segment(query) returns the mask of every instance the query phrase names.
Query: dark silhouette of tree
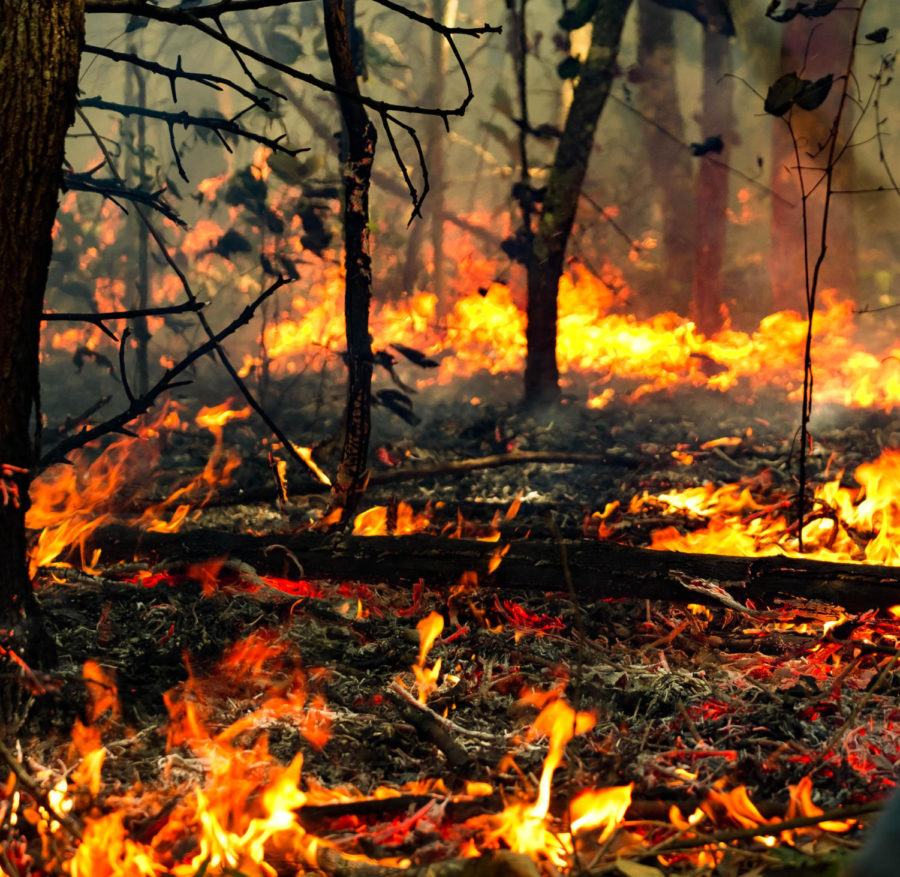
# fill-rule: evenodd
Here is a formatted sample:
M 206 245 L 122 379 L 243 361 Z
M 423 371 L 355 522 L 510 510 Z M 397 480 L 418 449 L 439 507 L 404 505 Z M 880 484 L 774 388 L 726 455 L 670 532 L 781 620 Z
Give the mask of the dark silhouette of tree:
M 25 513 L 28 507 L 29 474 L 36 467 L 39 455 L 41 418 L 38 355 L 42 305 L 52 247 L 51 235 L 61 183 L 66 132 L 73 120 L 84 20 L 83 2 L 76 0 L 1 0 L 0 5 L 0 259 L 5 268 L 0 273 L 0 437 L 0 476 L 5 486 L 0 504 L 0 644 L 24 652 L 29 660 L 46 663 L 53 657 L 41 624 L 26 565 Z
M 581 64 L 573 98 L 554 158 L 527 265 L 528 298 L 526 339 L 525 398 L 529 404 L 544 404 L 556 402 L 560 394 L 556 346 L 558 313 L 557 300 L 559 281 L 598 122 L 614 78 L 622 30 L 632 0 L 600 0 L 591 20 L 593 31 L 588 56 Z
M 647 165 L 662 217 L 662 242 L 665 254 L 664 276 L 660 278 L 660 296 L 664 309 L 681 314 L 688 313 L 693 286 L 695 202 L 694 165 L 688 150 L 684 148 L 685 132 L 675 77 L 675 64 L 678 52 L 675 42 L 674 13 L 650 0 L 639 0 L 638 67 L 638 90 L 640 111 L 650 123 L 643 127 L 643 140 Z
M 717 162 L 700 160 L 696 181 L 696 225 L 694 231 L 694 261 L 691 315 L 701 332 L 710 335 L 722 327 L 723 271 L 726 241 L 729 182 L 729 145 L 734 138 L 732 104 L 734 83 L 731 77 L 731 53 L 728 39 L 725 35 L 707 28 L 703 40 L 703 84 L 701 124 L 702 141 L 694 149 L 698 152 L 712 144 Z

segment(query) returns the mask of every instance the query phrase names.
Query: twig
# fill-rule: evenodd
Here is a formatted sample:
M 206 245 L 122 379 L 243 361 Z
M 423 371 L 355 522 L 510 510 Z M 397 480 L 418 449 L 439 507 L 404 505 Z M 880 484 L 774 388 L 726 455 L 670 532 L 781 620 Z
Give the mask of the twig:
M 369 485 L 381 485 L 439 475 L 467 472 L 476 470 L 531 463 L 550 463 L 600 465 L 613 465 L 634 468 L 638 461 L 627 455 L 572 453 L 545 451 L 523 451 L 422 466 L 373 473 L 369 480 Z
M 112 201 L 127 213 L 117 199 L 123 199 L 136 204 L 145 204 L 177 225 L 184 228 L 188 224 L 161 197 L 162 192 L 149 192 L 136 188 L 129 188 L 117 180 L 95 180 L 91 173 L 76 173 L 69 170 L 63 170 L 63 184 L 66 189 L 97 194 Z
M 237 124 L 234 118 L 230 119 L 223 116 L 195 116 L 186 111 L 176 112 L 160 110 L 108 101 L 98 97 L 80 99 L 79 103 L 82 109 L 101 109 L 115 112 L 126 117 L 133 115 L 156 119 L 164 122 L 168 128 L 175 160 L 182 178 L 188 180 L 182 165 L 178 151 L 174 146 L 174 130 L 176 126 L 206 128 L 214 132 L 226 148 L 231 151 L 223 136 L 223 132 L 262 144 L 275 151 L 295 156 L 303 152 L 309 151 L 309 147 L 289 148 L 283 144 L 284 135 L 274 138 L 254 132 Z
M 762 824 L 757 827 L 725 830 L 711 834 L 663 842 L 643 852 L 641 856 L 654 856 L 660 853 L 691 849 L 703 846 L 721 844 L 737 840 L 751 839 L 758 836 L 769 837 L 777 836 L 783 831 L 817 826 L 826 821 L 848 820 L 860 816 L 880 811 L 884 806 L 882 802 L 868 802 L 866 803 L 833 808 L 818 815 L 797 817 L 774 823 Z
M 33 798 L 77 840 L 82 841 L 82 830 L 73 818 L 66 814 L 58 813 L 51 804 L 46 793 L 30 775 L 7 747 L 4 742 L 0 739 L 0 757 L 6 764 L 16 777 L 18 782 L 24 787 Z
M 509 735 L 496 735 L 465 728 L 433 711 L 426 705 L 421 703 L 404 687 L 396 682 L 392 682 L 388 687 L 391 692 L 401 697 L 406 703 L 420 711 L 426 713 L 438 724 L 450 731 L 476 739 L 495 744 L 498 740 L 507 739 Z
M 234 90 L 267 112 L 271 109 L 268 98 L 258 96 L 228 78 L 206 73 L 195 73 L 182 69 L 180 54 L 174 68 L 164 66 L 157 62 L 143 59 L 134 53 L 116 51 L 105 47 L 87 44 L 82 51 L 108 58 L 115 61 L 123 61 L 147 70 L 153 73 L 169 78 L 173 101 L 177 102 L 176 83 L 178 79 L 200 83 L 221 92 L 223 85 Z
M 50 322 L 57 321 L 89 322 L 97 326 L 115 341 L 119 341 L 117 337 L 105 324 L 106 320 L 134 319 L 152 316 L 159 316 L 192 312 L 198 312 L 205 307 L 205 303 L 198 301 L 188 301 L 179 305 L 128 310 L 93 313 L 89 312 L 44 312 L 41 317 L 42 321 Z

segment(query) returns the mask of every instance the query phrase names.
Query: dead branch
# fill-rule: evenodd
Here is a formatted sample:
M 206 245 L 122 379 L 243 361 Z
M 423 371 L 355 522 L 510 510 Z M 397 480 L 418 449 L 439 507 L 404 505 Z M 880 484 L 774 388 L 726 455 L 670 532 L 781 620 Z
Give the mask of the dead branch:
M 258 295 L 254 301 L 247 305 L 236 318 L 223 329 L 187 355 L 179 362 L 165 371 L 161 378 L 144 394 L 131 398 L 128 408 L 104 422 L 63 440 L 41 457 L 41 466 L 46 467 L 66 460 L 67 454 L 97 439 L 114 432 L 122 432 L 127 424 L 139 416 L 146 413 L 160 395 L 180 384 L 174 380 L 198 359 L 218 349 L 221 342 L 250 321 L 260 305 L 280 288 L 288 282 L 287 278 L 280 277 Z
M 215 134 L 228 152 L 232 151 L 224 137 L 225 133 L 264 145 L 276 152 L 280 152 L 292 156 L 308 151 L 309 147 L 289 148 L 283 144 L 284 135 L 274 138 L 263 135 L 243 127 L 236 122 L 237 116 L 230 118 L 222 116 L 196 116 L 185 111 L 175 112 L 160 110 L 108 101 L 98 97 L 80 99 L 79 103 L 82 109 L 100 109 L 114 112 L 126 117 L 134 115 L 161 120 L 167 125 L 174 158 L 180 175 L 185 181 L 189 181 L 181 161 L 174 139 L 174 130 L 176 126 L 206 128 Z
M 519 451 L 510 453 L 422 466 L 373 473 L 369 479 L 369 485 L 380 485 L 396 483 L 440 475 L 464 473 L 478 470 L 533 463 L 549 463 L 599 465 L 615 465 L 632 468 L 637 465 L 636 458 L 630 454 L 619 455 L 557 452 L 549 451 Z
M 815 816 L 805 816 L 762 825 L 751 828 L 730 829 L 706 835 L 698 835 L 692 838 L 681 838 L 667 842 L 663 842 L 645 852 L 642 856 L 654 856 L 660 853 L 692 849 L 703 846 L 727 843 L 738 840 L 745 840 L 757 837 L 775 837 L 784 831 L 817 826 L 824 822 L 853 819 L 859 816 L 877 812 L 883 809 L 883 802 L 879 801 L 833 808 Z
M 46 322 L 59 321 L 88 322 L 97 326 L 114 340 L 118 341 L 116 335 L 104 325 L 106 320 L 127 320 L 153 316 L 160 316 L 193 312 L 198 312 L 205 307 L 205 303 L 198 301 L 188 301 L 178 305 L 117 311 L 111 311 L 94 313 L 90 312 L 43 312 L 41 319 Z
M 17 781 L 39 805 L 60 822 L 70 835 L 78 841 L 82 841 L 82 832 L 80 827 L 72 817 L 64 813 L 57 812 L 53 807 L 48 798 L 46 793 L 31 776 L 8 748 L 2 740 L 0 740 L 0 758 L 16 777 Z
M 185 70 L 181 67 L 181 58 L 179 54 L 175 68 L 162 65 L 157 62 L 144 59 L 133 53 L 116 51 L 103 46 L 85 45 L 83 51 L 108 58 L 114 61 L 123 61 L 169 79 L 173 102 L 177 102 L 176 82 L 180 79 L 199 83 L 218 91 L 224 86 L 237 92 L 267 112 L 271 109 L 269 99 L 258 95 L 234 82 L 229 78 L 207 73 L 196 73 Z

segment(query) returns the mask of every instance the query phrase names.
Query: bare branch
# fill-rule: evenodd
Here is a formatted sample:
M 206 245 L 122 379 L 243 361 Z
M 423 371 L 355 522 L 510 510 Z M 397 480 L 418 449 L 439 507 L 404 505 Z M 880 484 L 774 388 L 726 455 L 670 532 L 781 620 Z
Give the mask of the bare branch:
M 95 179 L 92 171 L 79 173 L 64 169 L 63 176 L 63 184 L 66 189 L 97 194 L 114 202 L 125 212 L 127 212 L 117 199 L 122 199 L 146 205 L 182 228 L 188 226 L 176 211 L 162 199 L 162 192 L 148 192 L 141 189 L 126 187 L 122 181 L 114 179 Z
M 196 82 L 221 92 L 223 85 L 237 92 L 267 112 L 271 110 L 268 98 L 259 96 L 228 78 L 206 73 L 195 73 L 181 69 L 181 55 L 179 55 L 174 69 L 142 58 L 134 53 L 120 52 L 102 46 L 86 45 L 83 51 L 111 59 L 128 63 L 169 79 L 173 101 L 177 103 L 176 84 L 178 79 Z
M 454 55 L 460 65 L 468 87 L 468 93 L 460 104 L 452 108 L 428 107 L 382 101 L 363 95 L 351 95 L 332 83 L 284 64 L 228 36 L 223 29 L 217 31 L 201 18 L 217 18 L 225 12 L 234 11 L 238 4 L 219 3 L 213 6 L 187 9 L 153 6 L 133 0 L 119 3 L 114 0 L 105 2 L 88 2 L 86 9 L 92 12 L 121 12 L 180 26 L 189 26 L 247 58 L 254 60 L 293 79 L 309 84 L 329 93 L 354 100 L 382 116 L 386 113 L 397 112 L 436 116 L 446 119 L 450 116 L 462 116 L 472 98 L 471 82 L 463 60 L 452 39 L 453 30 L 399 6 L 392 8 L 445 33 Z M 502 32 L 501 28 L 483 24 L 481 27 L 461 29 L 461 33 L 470 36 Z M 257 8 L 247 4 L 241 8 Z
M 131 319 L 152 316 L 160 316 L 190 312 L 199 312 L 206 304 L 195 300 L 176 305 L 145 308 L 120 311 L 95 312 L 46 312 L 42 314 L 42 321 L 84 321 L 97 324 L 106 320 Z
M 258 307 L 280 288 L 289 282 L 286 277 L 279 277 L 242 310 L 240 314 L 223 329 L 213 335 L 204 343 L 189 353 L 178 363 L 165 371 L 161 378 L 145 393 L 137 397 L 131 396 L 126 386 L 126 393 L 131 397 L 128 408 L 104 422 L 63 440 L 40 458 L 41 466 L 46 467 L 66 460 L 67 454 L 113 432 L 122 432 L 127 424 L 139 416 L 146 413 L 160 395 L 178 385 L 174 380 L 197 360 L 206 355 L 218 350 L 221 342 L 240 328 L 249 323 Z
M 223 132 L 262 144 L 272 149 L 293 156 L 309 150 L 306 148 L 291 149 L 282 144 L 285 135 L 273 138 L 258 134 L 237 124 L 234 119 L 218 116 L 195 116 L 185 111 L 175 112 L 159 110 L 107 101 L 99 97 L 80 99 L 79 104 L 82 109 L 94 108 L 108 110 L 127 117 L 133 115 L 161 120 L 168 126 L 171 144 L 180 175 L 188 181 L 175 146 L 174 137 L 174 127 L 182 124 L 185 129 L 192 127 L 206 128 L 214 132 L 229 151 L 230 147 L 224 139 Z

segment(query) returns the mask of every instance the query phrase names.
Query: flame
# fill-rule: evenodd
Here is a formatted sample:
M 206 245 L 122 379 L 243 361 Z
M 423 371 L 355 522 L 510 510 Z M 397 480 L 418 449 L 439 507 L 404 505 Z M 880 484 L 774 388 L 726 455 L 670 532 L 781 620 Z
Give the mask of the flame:
M 229 421 L 249 418 L 250 408 L 235 410 L 227 402 L 213 408 L 202 408 L 196 422 L 213 433 L 214 447 L 201 473 L 175 489 L 162 501 L 151 502 L 141 514 L 126 510 L 129 504 L 151 490 L 156 482 L 156 465 L 172 432 L 186 428 L 173 405 L 166 406 L 155 419 L 148 419 L 136 429 L 137 437 L 127 436 L 116 440 L 98 457 L 83 449 L 70 455 L 71 465 L 61 464 L 50 468 L 33 481 L 30 487 L 31 502 L 25 525 L 38 533 L 30 552 L 30 569 L 33 576 L 39 567 L 48 566 L 73 547 L 79 549 L 81 567 L 92 572 L 99 558 L 86 556 L 84 546 L 94 531 L 120 518 L 153 532 L 177 532 L 193 511 L 209 502 L 217 490 L 231 483 L 232 473 L 241 463 L 236 451 L 224 447 L 224 427 Z
M 532 802 L 518 801 L 510 804 L 497 816 L 483 820 L 489 827 L 489 840 L 501 839 L 512 851 L 536 856 L 546 856 L 556 868 L 571 865 L 574 832 L 601 828 L 601 839 L 605 839 L 621 822 L 631 802 L 632 785 L 583 792 L 571 802 L 571 832 L 557 831 L 548 818 L 553 773 L 560 764 L 566 744 L 576 735 L 585 733 L 593 727 L 595 719 L 590 713 L 574 711 L 564 700 L 552 693 L 533 693 L 523 698 L 524 702 L 539 702 L 546 697 L 550 698 L 542 708 L 529 732 L 529 737 L 548 736 L 549 743 L 538 787 L 538 797 Z M 470 820 L 470 824 L 478 824 L 478 820 Z
M 803 527 L 804 557 L 835 561 L 900 565 L 900 449 L 888 449 L 875 461 L 861 464 L 854 472 L 859 488 L 842 487 L 842 473 L 831 481 L 816 487 L 812 508 Z M 685 512 L 708 521 L 708 526 L 684 535 L 673 526 L 652 533 L 652 548 L 663 550 L 749 556 L 776 555 L 800 556 L 796 528 L 792 529 L 782 510 L 791 503 L 787 497 L 763 502 L 754 497 L 753 488 L 759 488 L 759 478 L 749 483 L 741 482 L 717 488 L 712 484 L 651 497 L 646 494 L 631 501 L 630 511 L 637 512 L 661 503 L 665 509 Z
M 420 703 L 425 704 L 428 697 L 436 688 L 442 664 L 440 657 L 431 668 L 425 668 L 425 658 L 445 626 L 443 616 L 433 611 L 417 624 L 420 640 L 419 653 L 417 663 L 413 667 L 418 693 L 418 699 Z

